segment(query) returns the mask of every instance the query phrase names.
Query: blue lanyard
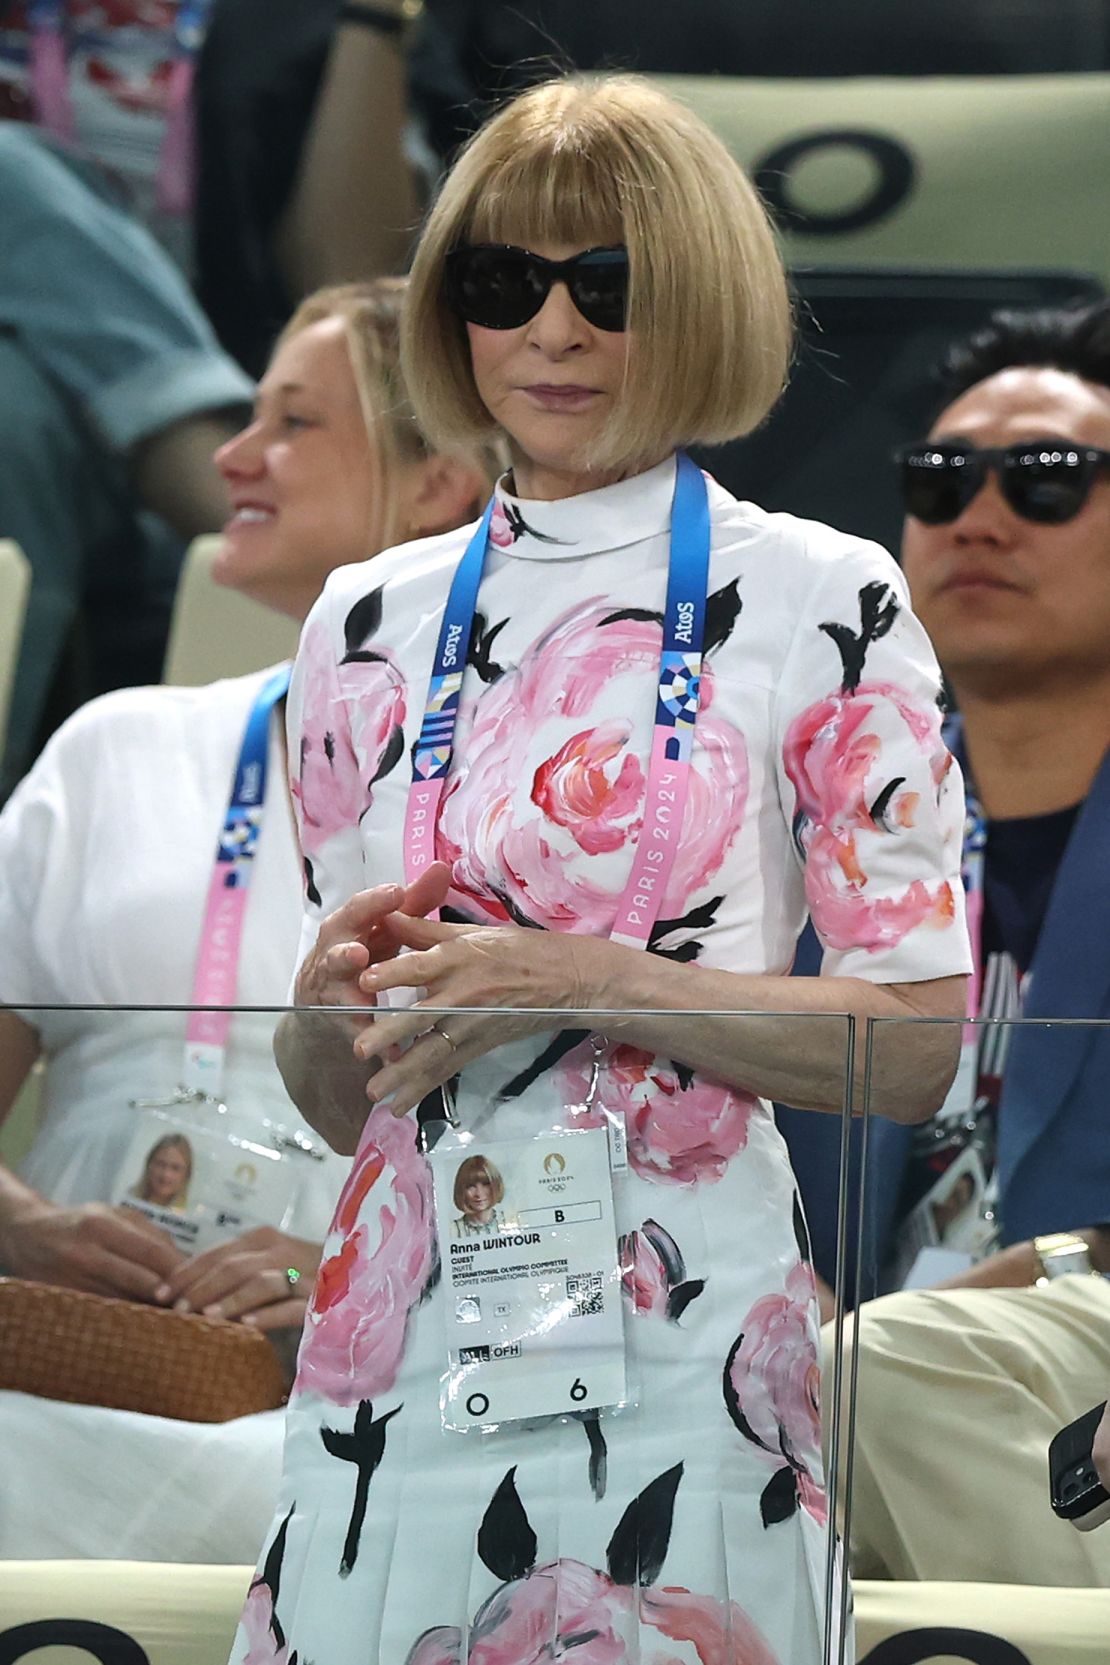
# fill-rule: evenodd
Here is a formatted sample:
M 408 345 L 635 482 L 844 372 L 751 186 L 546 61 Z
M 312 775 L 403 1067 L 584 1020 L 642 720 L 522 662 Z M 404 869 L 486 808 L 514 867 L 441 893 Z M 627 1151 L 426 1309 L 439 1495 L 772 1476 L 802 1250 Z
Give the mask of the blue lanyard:
M 274 706 L 288 691 L 291 673 L 291 665 L 283 665 L 270 676 L 259 691 L 247 720 L 242 739 L 223 827 L 217 851 L 217 862 L 232 862 L 249 859 L 253 855 L 260 828 L 260 819 L 266 793 L 268 762 L 270 719 Z M 246 884 L 248 875 L 245 870 L 237 883 Z
M 689 674 L 688 660 L 701 660 L 709 566 L 709 514 L 705 482 L 700 470 L 684 452 L 676 457 L 676 479 L 672 513 L 671 542 L 656 725 L 676 727 L 682 709 L 689 707 L 689 696 L 677 697 L 672 684 L 684 683 Z M 442 619 L 422 725 L 414 755 L 413 781 L 445 777 L 450 763 L 460 693 L 481 580 L 487 557 L 489 528 L 496 500 L 492 498 L 455 571 Z
M 643 824 L 630 880 L 612 932 L 613 939 L 639 947 L 647 944 L 680 839 L 695 721 L 698 712 L 710 555 L 710 521 L 704 475 L 685 453 L 677 454 L 667 586 L 652 750 Z M 422 725 L 414 751 L 404 842 L 405 870 L 410 882 L 434 856 L 434 833 L 440 795 L 451 761 L 462 686 L 479 589 L 487 558 L 489 529 L 494 506 L 492 499 L 454 573 L 441 623 Z

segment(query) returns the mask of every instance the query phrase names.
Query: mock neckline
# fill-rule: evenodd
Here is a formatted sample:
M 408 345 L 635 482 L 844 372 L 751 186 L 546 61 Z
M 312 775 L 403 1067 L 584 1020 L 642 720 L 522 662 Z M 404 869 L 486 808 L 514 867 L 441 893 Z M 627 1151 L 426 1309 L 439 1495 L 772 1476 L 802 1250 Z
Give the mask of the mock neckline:
M 595 490 L 552 502 L 517 497 L 506 488 L 504 476 L 495 487 L 496 502 L 490 530 L 490 543 L 511 558 L 535 560 L 569 560 L 627 546 L 669 529 L 677 463 L 673 454 L 649 470 Z

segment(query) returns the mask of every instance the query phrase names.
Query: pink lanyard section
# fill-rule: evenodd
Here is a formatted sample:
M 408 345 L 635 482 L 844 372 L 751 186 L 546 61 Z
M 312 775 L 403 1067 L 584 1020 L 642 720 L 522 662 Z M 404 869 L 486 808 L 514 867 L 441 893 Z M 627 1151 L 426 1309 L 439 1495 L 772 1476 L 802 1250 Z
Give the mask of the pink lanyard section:
M 274 705 L 288 690 L 291 666 L 283 666 L 264 682 L 248 717 L 208 889 L 186 1038 L 183 1086 L 189 1091 L 218 1099 L 222 1092 L 227 1044 L 233 1012 L 223 1009 L 234 1006 L 249 887 L 265 806 L 270 718 Z
M 654 728 L 643 823 L 628 879 L 610 936 L 614 943 L 645 949 L 660 912 L 682 833 L 699 699 L 710 547 L 708 499 L 704 476 L 688 456 L 679 453 L 672 510 L 670 555 Z M 466 655 L 487 548 L 490 506 L 456 569 L 440 631 L 435 667 L 430 678 L 423 723 L 416 747 L 404 829 L 404 872 L 409 883 L 435 858 L 435 833 L 441 796 L 450 764 Z

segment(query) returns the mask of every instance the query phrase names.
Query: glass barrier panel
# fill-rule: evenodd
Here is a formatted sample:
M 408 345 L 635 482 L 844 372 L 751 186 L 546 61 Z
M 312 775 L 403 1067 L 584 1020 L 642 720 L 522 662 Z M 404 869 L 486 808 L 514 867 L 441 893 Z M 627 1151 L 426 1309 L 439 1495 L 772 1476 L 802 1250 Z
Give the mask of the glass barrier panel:
M 1090 1527 L 1110 1512 L 1091 1454 L 1092 1412 L 1110 1394 L 1110 1150 L 1105 1111 L 1110 1048 L 1110 1023 L 1096 1020 L 983 1020 L 973 1024 L 877 1019 L 861 1027 L 867 1109 L 854 1133 L 853 1314 L 839 1350 L 843 1383 L 839 1452 L 839 1521 L 849 1546 L 860 1660 L 891 1647 L 900 1661 L 955 1657 L 980 1665 L 1022 1661 L 1061 1665 L 1102 1654 L 1110 1625 L 1110 1526 Z M 837 1338 L 827 1325 L 822 1345 L 826 1376 L 838 1355 Z M 902 1099 L 896 1084 L 908 1075 L 921 1089 Z
M 643 1011 L 213 1009 L 36 1007 L 0 1008 L 0 1052 L 9 1089 L 0 1140 L 0 1404 L 5 1462 L 0 1561 L 145 1563 L 167 1576 L 163 1612 L 176 1611 L 172 1563 L 203 1563 L 219 1586 L 207 1633 L 229 1646 L 249 1586 L 236 1658 L 326 1659 L 329 1625 L 380 1626 L 380 1656 L 407 1665 L 458 1662 L 479 1635 L 502 1625 L 506 1661 L 531 1659 L 522 1635 L 549 1607 L 559 1650 L 609 1659 L 752 1660 L 808 1665 L 854 1658 L 841 1567 L 825 1524 L 843 1505 L 825 1479 L 820 1437 L 819 1324 L 842 1325 L 852 1225 L 840 1194 L 866 1071 L 862 1031 L 845 1015 Z M 96 1616 L 142 1642 L 141 1605 L 124 1579 Z M 804 1201 L 790 1161 L 823 1177 Z M 0 1593 L 0 1649 L 14 1611 Z M 25 1591 L 24 1619 L 50 1617 Z M 834 1348 L 824 1394 L 839 1388 Z

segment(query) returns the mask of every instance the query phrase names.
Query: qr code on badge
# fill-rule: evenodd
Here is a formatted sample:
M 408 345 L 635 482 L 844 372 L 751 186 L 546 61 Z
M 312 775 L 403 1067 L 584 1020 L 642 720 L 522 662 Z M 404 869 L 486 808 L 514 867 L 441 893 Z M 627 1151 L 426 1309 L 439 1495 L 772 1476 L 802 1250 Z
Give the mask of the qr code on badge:
M 568 1274 L 566 1281 L 566 1295 L 573 1303 L 573 1316 L 580 1317 L 601 1314 L 604 1310 L 604 1281 L 602 1272 L 595 1272 L 584 1274 Z

